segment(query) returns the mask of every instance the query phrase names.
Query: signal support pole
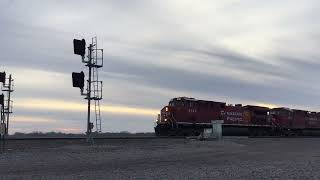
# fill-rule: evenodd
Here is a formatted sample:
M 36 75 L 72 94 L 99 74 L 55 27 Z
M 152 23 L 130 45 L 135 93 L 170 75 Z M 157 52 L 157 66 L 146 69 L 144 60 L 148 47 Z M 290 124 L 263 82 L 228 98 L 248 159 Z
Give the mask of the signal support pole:
M 89 61 L 87 65 L 89 69 L 89 75 L 87 85 L 88 83 L 87 89 L 88 87 L 87 92 L 88 106 L 87 123 L 87 134 L 91 134 L 92 128 L 90 127 L 91 125 L 90 117 L 91 113 L 91 84 L 92 68 L 92 44 L 90 44 L 88 48 L 89 52 Z
M 95 104 L 96 131 L 97 133 L 101 132 L 101 126 L 100 105 L 100 101 L 102 98 L 102 81 L 99 80 L 98 69 L 103 67 L 103 49 L 97 49 L 97 37 L 92 38 L 92 43 L 88 47 L 88 51 L 87 62 L 85 59 L 85 40 L 78 40 L 74 39 L 74 53 L 82 56 L 82 63 L 85 63 L 88 68 L 88 76 L 86 93 L 83 93 L 84 81 L 84 76 L 79 77 L 79 73 L 73 73 L 73 86 L 81 88 L 81 95 L 85 96 L 88 101 L 87 127 L 86 133 L 90 142 L 93 125 L 91 121 L 91 100 L 94 100 Z
M 6 91 L 7 93 L 8 98 L 6 104 L 7 105 L 3 107 L 3 123 L 5 123 L 6 124 L 5 133 L 7 135 L 9 131 L 9 123 L 10 115 L 12 112 L 12 105 L 11 94 L 14 90 L 13 89 L 13 81 L 12 76 L 10 73 L 8 80 L 8 85 L 4 84 L 3 85 L 2 91 Z
M 9 117 L 12 112 L 11 103 L 11 92 L 13 92 L 12 86 L 12 82 L 13 80 L 11 75 L 10 73 L 9 79 L 8 90 L 8 94 L 7 107 L 8 105 L 7 110 L 7 121 L 6 134 L 8 134 L 9 130 Z

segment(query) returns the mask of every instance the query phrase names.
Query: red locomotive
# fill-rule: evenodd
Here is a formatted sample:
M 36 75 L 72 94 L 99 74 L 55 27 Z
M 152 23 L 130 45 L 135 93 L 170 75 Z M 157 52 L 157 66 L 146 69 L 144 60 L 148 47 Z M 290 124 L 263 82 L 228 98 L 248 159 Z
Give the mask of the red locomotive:
M 244 135 L 248 136 L 265 135 L 320 135 L 320 113 L 294 109 L 284 108 L 275 108 L 271 109 L 267 107 L 255 106 L 249 105 L 243 106 L 240 104 L 232 105 L 228 105 L 224 102 L 219 102 L 203 100 L 198 100 L 193 98 L 181 97 L 171 99 L 168 105 L 162 108 L 157 120 L 155 130 L 156 136 L 178 135 L 183 136 L 200 134 L 204 128 L 211 128 L 211 120 L 225 120 L 222 126 L 223 130 L 223 135 Z

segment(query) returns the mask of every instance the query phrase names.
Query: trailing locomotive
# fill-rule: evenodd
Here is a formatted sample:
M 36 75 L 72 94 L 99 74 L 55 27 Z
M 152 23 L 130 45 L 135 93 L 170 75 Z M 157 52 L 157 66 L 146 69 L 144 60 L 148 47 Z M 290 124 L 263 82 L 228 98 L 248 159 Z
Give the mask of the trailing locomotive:
M 275 135 L 320 135 L 320 113 L 294 109 L 284 108 L 275 108 L 271 109 L 267 107 L 247 105 L 243 106 L 240 104 L 228 105 L 224 102 L 219 102 L 203 100 L 199 100 L 192 98 L 184 97 L 172 98 L 167 106 L 163 107 L 158 116 L 155 128 L 155 132 L 157 136 L 182 136 L 197 135 L 201 133 L 204 128 L 211 128 L 211 120 L 223 120 L 224 122 L 222 126 L 223 135 L 252 136 Z

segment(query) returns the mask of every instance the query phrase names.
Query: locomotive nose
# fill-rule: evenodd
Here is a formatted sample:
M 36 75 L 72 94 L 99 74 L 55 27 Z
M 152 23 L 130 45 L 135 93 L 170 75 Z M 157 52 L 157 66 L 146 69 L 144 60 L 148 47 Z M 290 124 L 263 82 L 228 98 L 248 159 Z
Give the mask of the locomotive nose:
M 166 123 L 167 122 L 170 115 L 170 110 L 171 110 L 169 106 L 166 106 L 162 108 L 160 115 L 159 121 L 158 122 Z
M 165 106 L 161 111 L 162 116 L 163 115 L 166 115 L 170 113 L 170 109 L 171 110 L 169 106 Z

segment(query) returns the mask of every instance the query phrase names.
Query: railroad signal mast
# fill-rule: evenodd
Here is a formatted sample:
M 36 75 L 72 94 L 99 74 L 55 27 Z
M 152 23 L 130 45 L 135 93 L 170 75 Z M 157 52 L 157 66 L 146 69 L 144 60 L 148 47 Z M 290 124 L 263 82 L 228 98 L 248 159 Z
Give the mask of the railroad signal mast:
M 95 118 L 95 122 L 96 132 L 101 132 L 101 117 L 100 104 L 100 100 L 102 100 L 102 90 L 103 82 L 99 80 L 99 76 L 98 72 L 99 68 L 103 67 L 103 49 L 98 49 L 97 44 L 97 37 L 94 37 L 88 47 L 88 51 L 87 60 L 85 57 L 86 43 L 84 39 L 80 40 L 75 39 L 73 40 L 74 50 L 74 54 L 80 55 L 82 57 L 82 61 L 88 68 L 88 78 L 86 87 L 86 91 L 84 94 L 85 76 L 83 70 L 79 73 L 75 72 L 72 73 L 73 87 L 77 87 L 80 88 L 81 95 L 85 96 L 88 102 L 87 126 L 87 135 L 90 135 L 94 126 L 91 120 L 91 100 L 95 101 L 94 102 Z
M 4 107 L 4 95 L 2 94 L 0 94 L 0 109 L 1 107 L 0 112 L 1 116 L 0 117 L 1 117 L 0 121 L 1 119 L 0 126 L 1 126 L 0 129 L 0 136 L 5 134 L 5 130 L 1 129 L 4 127 L 5 127 L 4 121 L 5 122 Z
M 11 99 L 11 94 L 14 90 L 13 89 L 14 85 L 13 83 L 14 81 L 11 74 L 10 73 L 9 78 L 6 78 L 6 73 L 4 72 L 0 72 L 0 83 L 2 83 L 2 91 L 7 92 L 7 99 L 5 99 L 5 97 L 2 93 L 0 96 L 1 114 L 1 129 L 4 128 L 5 130 L 4 134 L 8 135 L 9 129 L 10 114 L 14 112 L 12 111 L 13 107 L 13 102 Z

